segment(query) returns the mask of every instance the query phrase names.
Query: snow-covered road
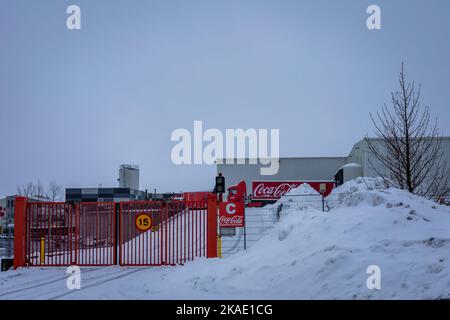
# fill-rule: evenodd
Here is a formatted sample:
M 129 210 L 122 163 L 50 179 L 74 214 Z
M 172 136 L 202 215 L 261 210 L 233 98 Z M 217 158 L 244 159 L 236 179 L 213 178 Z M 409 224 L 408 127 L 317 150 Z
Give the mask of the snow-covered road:
M 233 289 L 223 291 L 223 285 L 212 290 L 206 286 L 202 288 L 201 272 L 197 275 L 191 273 L 195 263 L 191 266 L 165 267 L 92 267 L 81 268 L 81 289 L 69 290 L 65 284 L 70 275 L 66 273 L 66 268 L 25 268 L 12 272 L 7 272 L 0 274 L 0 300 L 21 299 L 37 299 L 46 300 L 69 299 L 208 299 L 229 298 L 246 299 L 249 295 L 253 296 L 257 294 L 256 290 L 242 288 L 233 293 Z M 183 278 L 190 273 L 192 277 L 188 276 L 189 280 Z M 211 260 L 207 264 L 215 262 Z M 200 263 L 205 264 L 206 260 Z
M 22 269 L 18 271 L 5 273 L 0 277 L 0 300 L 15 299 L 64 299 L 64 297 L 70 298 L 72 294 L 81 293 L 77 290 L 69 290 L 65 284 L 70 274 L 66 274 L 66 268 L 31 268 L 27 269 Z M 82 289 L 84 293 L 91 288 L 95 290 L 109 282 L 124 278 L 138 272 L 149 268 L 134 268 L 100 267 L 92 268 L 81 268 Z

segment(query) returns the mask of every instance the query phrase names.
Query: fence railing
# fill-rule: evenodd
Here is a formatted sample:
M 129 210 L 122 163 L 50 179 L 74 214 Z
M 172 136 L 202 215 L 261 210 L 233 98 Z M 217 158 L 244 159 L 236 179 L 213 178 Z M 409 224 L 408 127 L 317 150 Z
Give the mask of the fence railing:
M 217 199 L 213 197 L 200 201 L 173 201 L 169 202 L 153 201 L 129 201 L 118 203 L 101 202 L 70 204 L 71 203 L 29 202 L 25 197 L 16 197 L 14 252 L 14 267 L 29 266 L 56 266 L 79 265 L 87 266 L 126 265 L 164 265 L 181 264 L 200 256 L 209 258 L 217 257 Z
M 278 204 L 277 211 L 277 215 L 279 215 L 279 211 L 286 209 L 300 209 L 313 208 L 323 212 L 327 212 L 333 208 L 340 203 L 345 196 L 344 194 L 335 194 L 329 195 L 325 197 L 321 195 L 311 195 L 293 195 L 285 196 Z

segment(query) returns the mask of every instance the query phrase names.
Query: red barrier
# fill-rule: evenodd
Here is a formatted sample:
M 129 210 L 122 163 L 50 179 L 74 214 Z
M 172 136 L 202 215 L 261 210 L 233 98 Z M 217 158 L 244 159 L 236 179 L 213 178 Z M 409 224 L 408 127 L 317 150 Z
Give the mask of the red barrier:
M 158 202 L 137 201 L 135 202 L 124 202 L 120 204 L 120 227 L 119 264 L 124 265 L 153 266 L 182 264 L 195 258 L 206 256 L 206 223 L 207 201 L 175 201 L 166 203 Z
M 75 230 L 76 239 L 75 246 L 76 259 L 73 264 L 88 266 L 105 266 L 115 264 L 115 253 L 116 243 L 115 228 L 116 220 L 115 203 L 81 203 L 77 208 Z
M 211 198 L 206 201 L 172 201 L 167 203 L 158 201 L 134 201 L 117 203 L 82 203 L 75 205 L 67 203 L 39 202 L 27 202 L 26 198 L 17 197 L 15 212 L 15 268 L 22 266 L 64 266 L 73 265 L 88 266 L 131 265 L 144 266 L 181 264 L 199 257 L 217 257 L 217 200 Z
M 71 265 L 90 266 L 104 266 L 114 264 L 115 238 L 115 203 L 82 203 L 76 206 L 66 203 L 36 202 L 29 202 L 26 207 L 25 232 L 25 265 L 36 266 L 67 266 Z
M 14 220 L 14 269 L 25 265 L 25 244 L 26 240 L 25 231 L 25 222 L 27 207 L 27 198 L 23 197 L 15 197 Z
M 218 233 L 217 220 L 218 220 L 217 199 L 216 195 L 208 195 L 208 202 L 207 209 L 208 207 L 207 238 L 207 247 L 208 251 L 207 254 L 207 258 L 214 258 L 218 257 L 217 238 Z

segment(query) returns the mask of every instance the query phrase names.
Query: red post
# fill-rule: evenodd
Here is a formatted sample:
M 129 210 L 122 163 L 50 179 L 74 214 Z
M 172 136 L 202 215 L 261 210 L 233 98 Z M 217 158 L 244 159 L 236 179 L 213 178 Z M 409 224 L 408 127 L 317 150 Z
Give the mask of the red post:
M 26 223 L 25 223 L 27 204 L 27 197 L 15 197 L 14 220 L 14 270 L 25 265 L 25 229 Z
M 218 257 L 217 242 L 217 199 L 216 195 L 208 195 L 207 216 L 207 258 L 214 258 Z

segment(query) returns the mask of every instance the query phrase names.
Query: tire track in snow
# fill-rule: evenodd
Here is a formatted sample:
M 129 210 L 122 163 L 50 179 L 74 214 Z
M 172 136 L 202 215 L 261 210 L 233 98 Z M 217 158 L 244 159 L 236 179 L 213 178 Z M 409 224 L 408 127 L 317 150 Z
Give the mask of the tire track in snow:
M 43 279 L 37 280 L 41 282 L 39 282 L 27 287 L 22 287 L 18 289 L 16 289 L 1 293 L 0 296 L 1 297 L 7 296 L 12 294 L 21 292 L 37 288 L 46 285 L 62 280 L 67 279 L 68 275 L 65 275 L 57 278 L 51 277 L 47 277 Z M 95 269 L 91 269 L 83 270 L 82 274 L 83 273 L 88 273 L 93 271 L 100 270 L 101 269 L 96 268 Z M 27 285 L 32 283 L 30 282 L 26 282 L 28 283 L 24 283 L 24 285 Z
M 124 274 L 123 273 L 120 275 L 106 279 L 89 284 L 83 287 L 81 290 L 83 290 L 93 287 L 95 287 L 111 281 L 114 280 L 120 279 L 127 276 L 141 271 L 147 270 L 150 268 L 142 268 L 144 269 L 140 269 L 132 270 Z M 55 296 L 49 298 L 46 300 L 55 300 L 80 291 L 80 290 L 71 290 L 71 291 Z M 117 274 L 118 273 L 113 273 L 113 274 Z M 107 275 L 109 276 L 112 274 Z M 123 272 L 122 269 L 121 272 Z

